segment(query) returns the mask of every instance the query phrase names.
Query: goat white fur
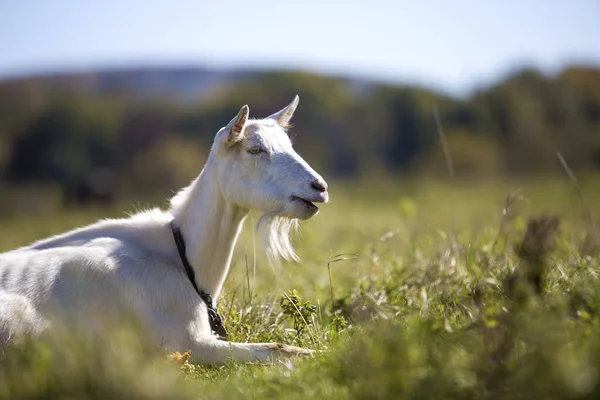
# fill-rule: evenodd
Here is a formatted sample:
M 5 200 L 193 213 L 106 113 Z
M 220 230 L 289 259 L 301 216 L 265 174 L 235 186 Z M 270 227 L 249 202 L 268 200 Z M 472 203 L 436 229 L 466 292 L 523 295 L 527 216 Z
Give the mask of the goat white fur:
M 289 231 L 299 219 L 309 219 L 319 211 L 313 202 L 328 202 L 327 184 L 294 150 L 285 130 L 298 104 L 298 95 L 287 107 L 265 119 L 248 120 L 249 107 L 243 106 L 237 116 L 217 133 L 206 165 L 198 177 L 172 198 L 168 212 L 157 209 L 137 213 L 126 219 L 105 220 L 0 255 L 0 347 L 6 346 L 24 335 L 37 335 L 51 328 L 56 315 L 67 316 L 70 322 L 94 331 L 101 330 L 106 318 L 126 312 L 132 315 L 156 344 L 174 350 L 191 350 L 197 362 L 223 365 L 230 357 L 240 362 L 311 353 L 305 349 L 272 343 L 236 343 L 219 340 L 211 331 L 206 306 L 188 278 L 178 253 L 170 226 L 171 222 L 180 229 L 187 244 L 186 255 L 195 272 L 195 281 L 199 288 L 218 299 L 228 272 L 233 251 L 244 220 L 251 209 L 263 211 L 258 226 L 268 257 L 273 258 L 297 259 L 289 239 Z

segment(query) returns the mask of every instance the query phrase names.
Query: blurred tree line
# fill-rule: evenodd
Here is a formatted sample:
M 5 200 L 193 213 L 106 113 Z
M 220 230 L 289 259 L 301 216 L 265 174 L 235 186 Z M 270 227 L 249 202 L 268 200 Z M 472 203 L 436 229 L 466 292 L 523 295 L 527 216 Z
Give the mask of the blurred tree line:
M 573 169 L 588 170 L 600 168 L 600 69 L 572 66 L 552 78 L 534 70 L 520 70 L 493 86 L 479 91 L 464 99 L 451 97 L 422 87 L 376 84 L 295 72 L 256 72 L 229 84 L 221 84 L 197 100 L 183 100 L 173 96 L 132 93 L 123 85 L 111 85 L 110 90 L 88 90 L 75 79 L 48 80 L 37 78 L 0 82 L 0 187 L 3 192 L 2 209 L 46 207 L 55 203 L 67 204 L 166 194 L 189 181 L 201 170 L 216 132 L 231 119 L 243 104 L 249 104 L 252 117 L 264 117 L 278 110 L 299 93 L 302 102 L 294 118 L 293 140 L 299 152 L 325 175 L 349 178 L 373 174 L 447 174 L 434 116 L 434 109 L 438 109 L 458 176 L 473 177 L 557 172 L 556 151 L 561 151 Z

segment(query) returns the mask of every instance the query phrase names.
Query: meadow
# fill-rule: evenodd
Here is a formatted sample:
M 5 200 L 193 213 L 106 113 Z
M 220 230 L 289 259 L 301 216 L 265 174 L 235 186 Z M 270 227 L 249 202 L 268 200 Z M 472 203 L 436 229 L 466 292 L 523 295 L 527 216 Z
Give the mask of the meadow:
M 314 357 L 264 364 L 231 364 L 221 367 L 203 367 L 188 363 L 186 354 L 166 356 L 171 352 L 147 348 L 134 331 L 116 326 L 112 336 L 92 343 L 66 327 L 61 335 L 11 349 L 0 356 L 0 398 L 258 398 L 281 399 L 524 398 L 598 398 L 600 394 L 600 236 L 600 175 L 579 176 L 579 191 L 566 175 L 498 179 L 443 181 L 426 179 L 330 182 L 331 200 L 314 219 L 302 222 L 296 243 L 302 264 L 268 265 L 251 229 L 258 215 L 250 215 L 236 248 L 231 273 L 219 305 L 232 341 L 250 342 L 276 341 L 320 350 Z M 103 208 L 74 209 L 43 216 L 16 215 L 1 221 L 0 252 L 22 245 L 33 240 L 106 217 L 116 217 L 149 205 L 164 205 L 160 201 Z

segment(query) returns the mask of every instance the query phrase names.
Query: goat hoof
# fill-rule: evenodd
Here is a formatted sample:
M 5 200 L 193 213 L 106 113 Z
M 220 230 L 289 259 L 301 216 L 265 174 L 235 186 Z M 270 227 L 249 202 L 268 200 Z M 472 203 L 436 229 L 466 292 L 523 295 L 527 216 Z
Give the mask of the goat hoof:
M 277 343 L 273 343 L 268 345 L 271 349 L 278 353 L 281 356 L 290 358 L 291 357 L 306 356 L 310 356 L 314 354 L 313 350 L 292 346 L 284 344 Z

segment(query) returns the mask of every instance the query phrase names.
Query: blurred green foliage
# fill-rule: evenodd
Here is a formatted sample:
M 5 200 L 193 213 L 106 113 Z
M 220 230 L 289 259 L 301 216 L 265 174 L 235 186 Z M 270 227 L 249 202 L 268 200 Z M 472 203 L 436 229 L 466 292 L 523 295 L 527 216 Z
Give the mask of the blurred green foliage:
M 252 116 L 263 117 L 277 111 L 299 93 L 301 101 L 291 133 L 300 153 L 325 176 L 357 178 L 361 176 L 422 174 L 446 177 L 447 170 L 434 118 L 434 109 L 438 108 L 458 176 L 483 177 L 553 172 L 560 169 L 555 153 L 560 150 L 574 170 L 591 170 L 600 168 L 600 70 L 589 67 L 571 67 L 551 78 L 531 69 L 518 71 L 490 87 L 482 89 L 465 98 L 454 98 L 423 87 L 390 85 L 336 78 L 298 72 L 253 72 L 216 86 L 194 99 L 132 90 L 137 75 L 117 74 L 112 81 L 100 73 L 93 79 L 80 76 L 44 77 L 0 82 L 0 177 L 5 192 L 38 189 L 42 198 L 48 190 L 60 190 L 59 203 L 86 203 L 167 193 L 189 181 L 201 168 L 216 132 L 231 119 L 243 104 L 249 104 Z M 13 210 L 23 206 L 9 198 L 2 200 L 3 210 Z M 151 84 L 152 73 L 142 76 Z M 181 76 L 181 86 L 185 85 L 185 75 Z

